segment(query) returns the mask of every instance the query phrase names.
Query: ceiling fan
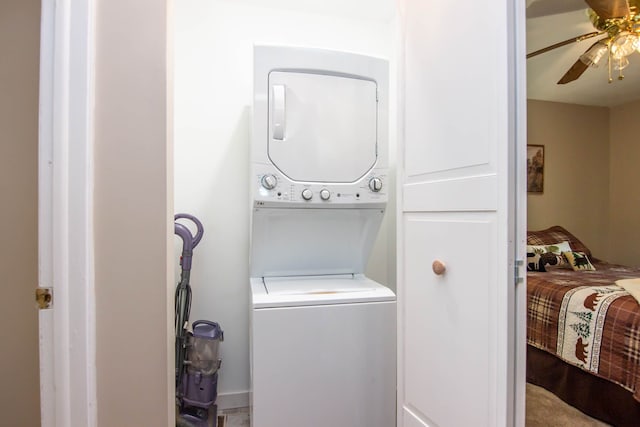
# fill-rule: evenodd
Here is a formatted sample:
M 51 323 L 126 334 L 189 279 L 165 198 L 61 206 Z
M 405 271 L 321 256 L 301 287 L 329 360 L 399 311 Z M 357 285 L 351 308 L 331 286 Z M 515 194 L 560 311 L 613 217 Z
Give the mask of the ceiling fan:
M 528 54 L 527 59 L 569 44 L 600 36 L 603 36 L 587 49 L 557 83 L 564 84 L 577 80 L 589 67 L 596 67 L 604 61 L 608 61 L 609 73 L 609 84 L 613 81 L 612 76 L 612 68 L 619 72 L 618 80 L 624 78 L 622 71 L 629 63 L 628 56 L 636 50 L 640 52 L 640 0 L 584 0 L 589 7 L 588 12 L 589 18 L 594 27 L 595 31 L 572 38 L 546 47 Z

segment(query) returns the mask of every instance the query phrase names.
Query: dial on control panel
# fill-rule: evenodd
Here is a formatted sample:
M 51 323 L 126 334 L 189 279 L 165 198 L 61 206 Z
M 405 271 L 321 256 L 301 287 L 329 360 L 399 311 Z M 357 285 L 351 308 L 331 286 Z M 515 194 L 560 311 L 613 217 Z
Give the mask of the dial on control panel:
M 330 199 L 331 194 L 329 190 L 327 189 L 322 189 L 320 192 L 320 198 L 325 201 Z
M 313 195 L 313 192 L 309 189 L 304 189 L 301 194 L 302 198 L 307 201 L 312 199 Z
M 276 175 L 268 174 L 262 177 L 261 181 L 261 185 L 266 189 L 270 190 L 276 187 L 277 183 L 277 178 L 274 176 Z
M 375 192 L 379 192 L 382 188 L 382 181 L 380 178 L 374 177 L 370 179 L 369 183 L 369 187 L 371 191 Z

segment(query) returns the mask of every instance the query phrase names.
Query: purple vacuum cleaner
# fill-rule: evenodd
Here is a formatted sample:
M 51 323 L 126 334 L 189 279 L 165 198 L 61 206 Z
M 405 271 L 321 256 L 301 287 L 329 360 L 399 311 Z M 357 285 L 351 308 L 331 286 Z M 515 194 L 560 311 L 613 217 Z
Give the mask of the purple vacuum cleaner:
M 193 252 L 203 236 L 203 227 L 201 222 L 190 214 L 176 214 L 174 231 L 183 241 L 183 248 L 180 260 L 181 277 L 176 289 L 175 300 L 175 360 L 176 402 L 180 411 L 176 426 L 206 427 L 210 426 L 209 419 L 213 418 L 213 425 L 216 425 L 216 406 L 218 370 L 221 362 L 218 356 L 219 344 L 224 338 L 224 334 L 218 323 L 204 320 L 195 321 L 192 326 L 192 332 L 188 331 L 191 300 L 190 274 Z M 180 219 L 190 220 L 196 226 L 197 232 L 194 236 L 186 225 L 176 222 Z

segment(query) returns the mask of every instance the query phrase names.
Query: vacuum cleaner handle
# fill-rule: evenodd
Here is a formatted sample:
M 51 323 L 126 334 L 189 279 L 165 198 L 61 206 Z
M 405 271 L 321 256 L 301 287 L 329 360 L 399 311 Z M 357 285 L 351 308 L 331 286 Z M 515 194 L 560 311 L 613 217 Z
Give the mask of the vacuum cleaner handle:
M 203 225 L 198 219 L 191 215 L 187 214 L 176 214 L 173 220 L 183 219 L 187 219 L 191 221 L 196 225 L 197 231 L 195 235 L 192 235 L 190 230 L 184 225 L 177 222 L 174 223 L 174 233 L 178 235 L 183 241 L 183 248 L 180 262 L 183 272 L 183 276 L 186 277 L 188 283 L 188 277 L 191 267 L 191 261 L 193 253 L 193 249 L 198 245 L 203 235 Z
M 187 228 L 188 233 L 188 237 L 191 242 L 190 247 L 191 250 L 195 248 L 199 243 L 203 235 L 204 229 L 202 224 L 197 218 L 189 214 L 182 213 L 174 215 L 174 220 L 183 219 L 188 219 L 196 225 L 197 231 L 194 237 L 191 233 Z M 186 243 L 185 237 L 182 229 L 179 233 L 176 227 L 182 225 L 177 223 L 176 224 L 175 234 L 180 235 Z

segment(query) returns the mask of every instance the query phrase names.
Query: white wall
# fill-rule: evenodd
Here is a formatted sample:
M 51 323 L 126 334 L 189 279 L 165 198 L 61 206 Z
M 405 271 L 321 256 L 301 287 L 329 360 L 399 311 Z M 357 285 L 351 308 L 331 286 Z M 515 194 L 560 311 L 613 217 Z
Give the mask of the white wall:
M 234 405 L 229 399 L 236 392 L 242 405 L 249 387 L 249 296 L 248 273 L 249 223 L 249 134 L 252 97 L 252 44 L 278 44 L 343 50 L 392 59 L 395 42 L 395 1 L 387 0 L 341 2 L 336 0 L 294 1 L 283 0 L 271 1 L 268 8 L 253 0 L 175 0 L 175 117 L 175 211 L 195 214 L 205 225 L 205 236 L 195 252 L 192 276 L 193 302 L 190 320 L 205 319 L 219 321 L 225 331 L 219 387 L 220 405 Z M 395 289 L 395 196 L 390 203 L 367 270 L 368 276 Z M 395 166 L 395 64 L 391 61 L 390 164 L 393 173 Z M 176 236 L 176 247 L 179 252 L 179 240 Z

